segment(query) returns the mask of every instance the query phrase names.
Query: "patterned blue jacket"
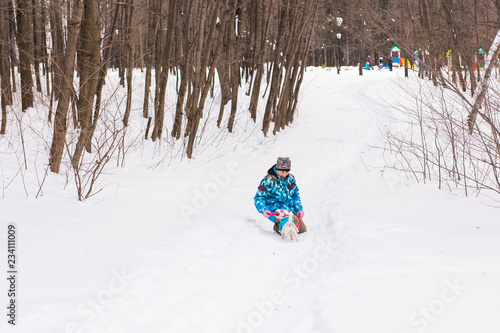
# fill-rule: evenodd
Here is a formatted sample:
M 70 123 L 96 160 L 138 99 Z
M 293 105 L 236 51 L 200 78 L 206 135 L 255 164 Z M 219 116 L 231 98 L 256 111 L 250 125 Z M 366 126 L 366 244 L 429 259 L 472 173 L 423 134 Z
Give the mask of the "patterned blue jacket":
M 268 170 L 268 174 L 262 180 L 254 197 L 254 205 L 261 214 L 266 210 L 274 212 L 278 209 L 285 209 L 295 214 L 299 211 L 303 210 L 298 188 L 294 176 L 290 173 L 286 178 L 282 178 L 277 175 L 274 165 Z M 274 222 L 275 220 L 275 216 L 270 216 L 269 219 Z

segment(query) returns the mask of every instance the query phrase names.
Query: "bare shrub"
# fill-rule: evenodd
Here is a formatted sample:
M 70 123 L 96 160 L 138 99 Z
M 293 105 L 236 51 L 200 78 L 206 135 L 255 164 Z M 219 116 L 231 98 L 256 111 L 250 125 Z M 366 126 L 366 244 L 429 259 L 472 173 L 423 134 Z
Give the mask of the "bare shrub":
M 500 120 L 496 111 L 500 107 L 499 82 L 490 82 L 481 109 L 481 117 L 476 121 L 473 132 L 469 133 L 468 123 L 472 102 L 457 90 L 448 85 L 434 86 L 431 81 L 417 80 L 403 86 L 403 90 L 408 97 L 406 101 L 397 107 L 399 124 L 385 133 L 388 150 L 397 154 L 397 158 L 391 162 L 391 166 L 410 174 L 418 181 L 436 181 L 440 188 L 444 187 L 463 190 L 466 195 L 473 193 L 477 194 L 486 189 L 500 193 L 500 181 L 499 177 L 500 165 Z

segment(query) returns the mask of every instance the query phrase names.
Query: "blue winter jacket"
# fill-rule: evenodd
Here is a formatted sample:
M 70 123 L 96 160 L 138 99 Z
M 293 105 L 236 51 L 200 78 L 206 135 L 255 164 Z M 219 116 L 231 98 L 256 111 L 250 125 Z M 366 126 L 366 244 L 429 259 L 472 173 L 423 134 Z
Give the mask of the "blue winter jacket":
M 285 178 L 279 177 L 274 166 L 268 170 L 268 174 L 262 180 L 254 197 L 254 205 L 261 214 L 266 210 L 274 212 L 278 209 L 285 209 L 295 214 L 299 211 L 303 210 L 298 188 L 294 177 L 291 173 Z M 270 216 L 269 219 L 275 223 L 275 216 Z

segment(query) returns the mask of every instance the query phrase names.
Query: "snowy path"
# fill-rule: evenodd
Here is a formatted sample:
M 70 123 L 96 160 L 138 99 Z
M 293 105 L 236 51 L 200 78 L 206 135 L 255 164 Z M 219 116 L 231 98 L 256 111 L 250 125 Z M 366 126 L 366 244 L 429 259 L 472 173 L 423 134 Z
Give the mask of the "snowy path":
M 129 170 L 116 171 L 115 181 L 94 201 L 79 203 L 62 195 L 7 202 L 4 211 L 9 221 L 17 221 L 21 226 L 19 247 L 22 272 L 20 286 L 20 325 L 8 332 L 117 332 L 130 333 L 149 332 L 285 332 L 346 333 L 481 332 L 492 331 L 500 306 L 499 277 L 500 247 L 497 240 L 500 233 L 496 210 L 482 205 L 479 200 L 453 196 L 429 186 L 410 184 L 396 174 L 381 174 L 383 163 L 380 151 L 369 147 L 380 145 L 378 127 L 383 125 L 391 111 L 380 102 L 380 96 L 387 93 L 397 73 L 373 71 L 360 78 L 354 71 L 341 72 L 317 70 L 307 73 L 298 120 L 270 145 L 257 146 L 246 141 L 232 154 L 202 163 L 195 162 L 161 172 Z M 272 232 L 272 224 L 259 215 L 253 207 L 253 198 L 257 185 L 278 156 L 290 156 L 306 212 L 305 221 L 309 229 L 296 244 L 285 243 Z

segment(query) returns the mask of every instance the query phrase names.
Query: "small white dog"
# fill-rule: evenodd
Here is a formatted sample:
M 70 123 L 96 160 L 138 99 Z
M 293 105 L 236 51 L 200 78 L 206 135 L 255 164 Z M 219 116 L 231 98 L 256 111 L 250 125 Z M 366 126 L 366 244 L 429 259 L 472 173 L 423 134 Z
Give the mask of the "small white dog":
M 281 235 L 282 239 L 284 239 L 291 242 L 295 240 L 297 243 L 298 241 L 298 229 L 294 222 L 292 218 L 293 214 L 291 212 L 282 209 L 278 210 L 279 214 L 277 217 L 280 221 L 285 218 L 288 218 L 288 223 L 287 221 L 283 227 L 282 226 Z

